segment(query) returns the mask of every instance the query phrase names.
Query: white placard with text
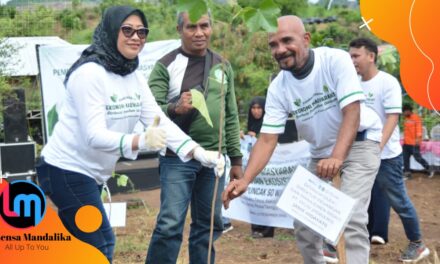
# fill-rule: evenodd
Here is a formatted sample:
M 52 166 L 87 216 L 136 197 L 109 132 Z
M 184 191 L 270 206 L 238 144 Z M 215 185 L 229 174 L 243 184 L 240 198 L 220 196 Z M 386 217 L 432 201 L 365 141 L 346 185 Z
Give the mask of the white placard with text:
M 293 174 L 278 202 L 277 207 L 293 217 L 296 220 L 301 222 L 336 246 L 342 232 L 351 216 L 353 208 L 357 201 L 333 187 L 313 174 L 303 167 L 299 165 Z

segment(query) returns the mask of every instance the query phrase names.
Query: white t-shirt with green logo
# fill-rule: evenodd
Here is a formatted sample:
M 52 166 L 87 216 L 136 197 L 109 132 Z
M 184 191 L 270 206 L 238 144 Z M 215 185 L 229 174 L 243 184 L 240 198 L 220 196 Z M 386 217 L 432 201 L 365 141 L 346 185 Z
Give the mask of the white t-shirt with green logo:
M 378 114 L 383 124 L 385 124 L 387 114 L 395 113 L 402 114 L 402 97 L 400 84 L 394 76 L 380 70 L 373 78 L 367 81 L 361 82 L 366 98 L 366 105 L 374 109 Z M 402 148 L 400 144 L 400 135 L 399 128 L 397 125 L 386 145 L 385 145 L 381 154 L 381 159 L 388 159 L 396 157 L 402 152 Z
M 261 133 L 279 134 L 284 132 L 285 124 L 289 114 L 294 115 L 299 134 L 311 144 L 311 154 L 313 158 L 325 158 L 330 156 L 336 141 L 338 133 L 342 120 L 342 108 L 355 101 L 363 101 L 365 97 L 350 57 L 347 52 L 332 48 L 323 47 L 314 49 L 315 61 L 311 73 L 305 78 L 301 80 L 296 79 L 290 71 L 281 71 L 269 86 L 266 102 L 264 121 L 261 129 Z M 360 132 L 366 130 L 366 137 L 371 140 L 380 142 L 382 125 L 376 113 L 361 102 Z
M 187 155 L 197 144 L 168 119 L 156 102 L 142 73 L 136 71 L 125 76 L 121 76 L 107 71 L 100 65 L 93 63 L 86 63 L 73 72 L 68 81 L 64 100 L 58 114 L 59 120 L 55 126 L 53 134 L 41 153 L 46 162 L 63 169 L 78 172 L 94 178 L 98 183 L 102 184 L 111 176 L 117 161 L 120 157 L 133 159 L 137 157 L 138 151 L 132 151 L 132 140 L 135 135 L 134 128 L 138 120 L 145 126 L 151 125 L 156 115 L 160 115 L 160 126 L 167 132 L 167 145 L 184 161 L 188 159 Z

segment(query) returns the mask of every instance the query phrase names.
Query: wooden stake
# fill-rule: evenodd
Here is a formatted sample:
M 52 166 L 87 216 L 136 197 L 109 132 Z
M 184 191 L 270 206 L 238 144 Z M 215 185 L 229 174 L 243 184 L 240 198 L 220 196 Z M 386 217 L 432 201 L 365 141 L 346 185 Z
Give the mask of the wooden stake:
M 221 63 L 222 67 L 221 90 L 220 98 L 221 97 L 220 115 L 219 126 L 219 132 L 218 158 L 220 158 L 222 154 L 221 155 L 222 148 L 223 126 L 224 112 L 225 106 L 224 97 L 224 77 L 225 73 L 224 72 L 225 70 L 224 65 L 225 63 L 223 57 Z M 214 216 L 216 200 L 218 186 L 221 175 L 215 175 L 215 184 L 213 196 L 211 206 L 212 206 L 211 211 L 210 232 L 209 239 L 208 252 L 208 256 L 207 263 L 210 264 L 211 262 L 211 252 L 213 245 L 213 236 Z M 208 56 L 209 54 L 205 55 Z
M 342 264 L 346 264 L 346 257 L 345 242 L 344 233 L 342 233 L 336 248 L 338 256 L 339 262 L 337 263 Z M 341 179 L 340 172 L 338 172 L 336 176 L 333 179 L 333 181 L 334 187 L 340 190 L 341 184 Z

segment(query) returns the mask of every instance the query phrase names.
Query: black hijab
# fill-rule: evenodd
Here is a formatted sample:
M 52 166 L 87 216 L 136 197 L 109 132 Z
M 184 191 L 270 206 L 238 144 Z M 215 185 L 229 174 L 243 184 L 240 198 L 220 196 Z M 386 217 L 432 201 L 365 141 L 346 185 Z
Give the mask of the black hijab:
M 148 23 L 144 14 L 141 10 L 128 6 L 114 6 L 106 9 L 103 14 L 101 21 L 94 31 L 93 40 L 92 44 L 86 49 L 82 53 L 79 59 L 71 66 L 66 75 L 64 82 L 65 85 L 73 71 L 74 71 L 83 64 L 90 62 L 94 62 L 104 67 L 106 70 L 122 76 L 124 76 L 131 73 L 137 69 L 139 62 L 138 56 L 134 59 L 127 59 L 117 50 L 117 41 L 120 28 L 124 20 L 131 15 L 138 15 L 145 27 L 148 28 Z
M 265 111 L 265 98 L 260 96 L 257 96 L 252 99 L 250 104 L 249 106 L 247 127 L 248 131 L 252 131 L 259 135 L 261 128 Z M 252 114 L 251 110 L 254 105 L 256 105 L 256 104 L 260 105 L 262 107 L 263 111 L 262 117 L 260 119 L 256 119 Z

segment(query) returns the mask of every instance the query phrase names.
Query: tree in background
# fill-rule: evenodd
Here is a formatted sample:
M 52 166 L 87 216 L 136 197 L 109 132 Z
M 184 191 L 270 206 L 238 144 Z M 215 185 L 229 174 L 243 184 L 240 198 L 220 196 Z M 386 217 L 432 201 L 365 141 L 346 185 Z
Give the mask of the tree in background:
M 106 7 L 119 4 L 129 4 L 144 11 L 148 19 L 150 31 L 147 41 L 154 41 L 168 39 L 175 39 L 179 37 L 176 31 L 176 16 L 179 9 L 183 5 L 187 8 L 195 7 L 200 12 L 206 13 L 208 4 L 214 21 L 214 32 L 211 43 L 212 47 L 224 56 L 231 64 L 235 72 L 236 93 L 240 111 L 244 114 L 247 104 L 251 97 L 258 95 L 265 95 L 270 76 L 278 72 L 278 66 L 271 56 L 267 44 L 267 34 L 268 28 L 260 30 L 266 26 L 276 27 L 276 16 L 282 15 L 295 14 L 305 19 L 334 17 L 337 21 L 308 24 L 305 20 L 307 30 L 312 33 L 312 46 L 329 46 L 346 49 L 349 41 L 357 37 L 369 37 L 381 42 L 367 30 L 359 30 L 359 26 L 362 22 L 358 9 L 341 7 L 334 4 L 329 11 L 324 5 L 309 5 L 307 0 L 225 0 L 221 1 L 213 0 L 166 0 L 146 1 L 124 0 L 104 0 L 100 2 L 94 1 L 95 5 L 89 5 L 77 0 L 73 0 L 71 7 L 63 9 L 55 9 L 35 6 L 22 11 L 10 6 L 0 6 L 0 24 L 1 32 L 6 36 L 30 36 L 57 35 L 73 44 L 87 44 L 91 43 L 94 28 Z M 385 70 L 399 78 L 398 58 L 394 63 L 387 60 Z M 200 3 L 205 6 L 199 9 Z

